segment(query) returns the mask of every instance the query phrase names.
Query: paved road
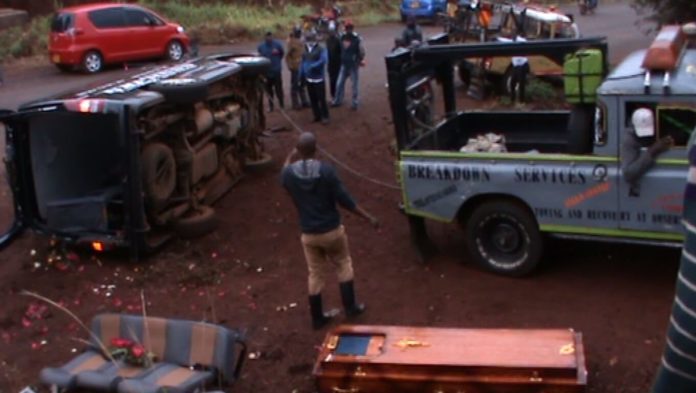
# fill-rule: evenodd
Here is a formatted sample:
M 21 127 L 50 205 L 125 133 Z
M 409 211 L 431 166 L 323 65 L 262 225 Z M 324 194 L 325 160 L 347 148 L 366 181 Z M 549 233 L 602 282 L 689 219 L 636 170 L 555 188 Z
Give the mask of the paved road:
M 117 78 L 141 69 L 143 65 L 132 65 L 127 72 L 120 67 L 112 68 L 106 72 L 96 75 L 70 74 L 61 73 L 50 64 L 41 62 L 37 64 L 22 66 L 8 66 L 5 75 L 6 83 L 0 90 L 0 108 L 15 109 L 24 102 L 52 95 L 61 92 L 80 88 Z M 611 61 L 615 63 L 631 51 L 643 47 L 650 39 L 637 28 L 638 16 L 624 1 L 618 3 L 603 5 L 594 16 L 577 16 L 578 25 L 585 36 L 605 35 L 609 38 Z M 401 29 L 401 25 L 388 24 L 361 29 L 361 33 L 368 43 L 385 40 L 390 41 Z M 247 50 L 255 47 L 249 43 L 225 47 L 207 47 L 203 49 L 204 54 L 221 49 Z M 578 13 L 574 7 L 564 7 L 564 12 Z M 382 63 L 373 61 L 369 66 L 382 67 Z M 428 27 L 426 32 L 437 32 L 438 28 Z

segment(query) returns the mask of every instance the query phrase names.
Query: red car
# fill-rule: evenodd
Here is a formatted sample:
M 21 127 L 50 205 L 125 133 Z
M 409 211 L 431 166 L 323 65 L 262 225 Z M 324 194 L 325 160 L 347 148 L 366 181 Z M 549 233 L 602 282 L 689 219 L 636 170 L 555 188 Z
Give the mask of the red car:
M 189 49 L 189 39 L 182 26 L 167 21 L 152 11 L 136 5 L 112 3 L 108 4 L 93 4 L 66 8 L 58 12 L 52 20 L 49 42 L 50 61 L 62 70 L 71 70 L 78 67 L 87 72 L 92 73 L 100 71 L 105 64 L 132 61 L 160 57 L 165 57 L 174 61 L 180 60 Z

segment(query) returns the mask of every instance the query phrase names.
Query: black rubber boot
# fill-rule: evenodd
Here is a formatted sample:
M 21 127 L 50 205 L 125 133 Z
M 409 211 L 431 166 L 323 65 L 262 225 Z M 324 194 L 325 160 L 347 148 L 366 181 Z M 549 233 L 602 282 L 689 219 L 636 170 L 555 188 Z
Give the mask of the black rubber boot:
M 309 297 L 310 310 L 312 321 L 313 329 L 318 330 L 322 328 L 328 324 L 337 313 L 335 309 L 331 311 L 326 313 L 323 312 L 323 306 L 321 294 L 311 295 Z
M 340 291 L 343 305 L 347 316 L 351 317 L 359 315 L 363 313 L 365 309 L 365 305 L 356 303 L 354 288 L 354 284 L 353 280 L 351 280 L 346 282 L 340 283 Z

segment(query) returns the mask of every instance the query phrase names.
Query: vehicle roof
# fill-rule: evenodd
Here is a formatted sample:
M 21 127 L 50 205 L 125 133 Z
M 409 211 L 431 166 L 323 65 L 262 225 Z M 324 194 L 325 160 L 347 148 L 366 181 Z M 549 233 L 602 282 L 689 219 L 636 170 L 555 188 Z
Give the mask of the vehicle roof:
M 599 88 L 598 93 L 604 95 L 645 95 L 644 83 L 646 70 L 641 66 L 647 50 L 643 49 L 629 55 L 612 71 Z M 677 69 L 670 73 L 670 95 L 696 95 L 696 49 L 686 49 Z M 664 73 L 654 71 L 651 75 L 651 82 L 650 95 L 664 95 L 663 87 Z
M 211 57 L 198 58 L 176 64 L 155 67 L 134 75 L 84 90 L 71 91 L 54 96 L 30 102 L 19 107 L 20 111 L 40 106 L 48 105 L 67 100 L 96 98 L 123 101 L 142 96 L 153 97 L 148 94 L 143 95 L 144 91 L 149 93 L 148 87 L 161 81 L 169 79 L 189 80 L 194 79 L 199 81 L 212 83 L 223 77 L 241 72 L 242 67 L 232 61 L 219 60 Z M 229 73 L 231 63 L 233 68 L 232 74 Z
M 81 12 L 89 12 L 109 8 L 129 6 L 143 9 L 148 9 L 137 4 L 119 3 L 93 3 L 89 4 L 86 4 L 67 7 L 60 9 L 58 13 L 69 12 L 74 12 L 72 13 Z

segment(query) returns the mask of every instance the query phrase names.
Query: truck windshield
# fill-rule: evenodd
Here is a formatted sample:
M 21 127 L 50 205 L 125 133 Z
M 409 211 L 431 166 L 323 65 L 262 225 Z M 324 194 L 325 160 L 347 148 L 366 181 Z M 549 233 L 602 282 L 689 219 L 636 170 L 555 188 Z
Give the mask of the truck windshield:
M 101 226 L 98 222 L 105 214 L 106 206 L 119 196 L 125 169 L 123 148 L 124 142 L 118 131 L 118 116 L 111 114 L 89 114 L 65 112 L 56 112 L 37 115 L 29 119 L 29 132 L 31 161 L 37 206 L 40 218 L 51 225 L 52 220 L 63 229 L 71 228 L 76 222 L 81 229 L 93 229 L 91 225 Z

